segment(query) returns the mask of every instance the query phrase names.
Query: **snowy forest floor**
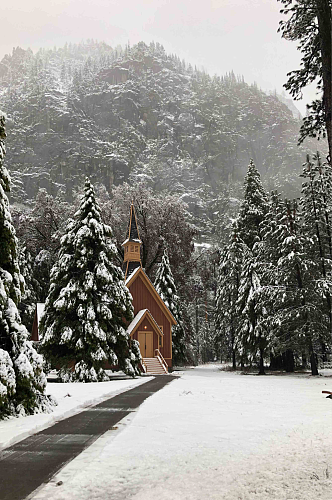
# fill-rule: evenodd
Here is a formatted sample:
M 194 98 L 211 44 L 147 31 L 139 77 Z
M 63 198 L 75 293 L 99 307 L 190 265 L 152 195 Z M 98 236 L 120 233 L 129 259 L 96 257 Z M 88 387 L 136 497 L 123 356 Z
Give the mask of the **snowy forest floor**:
M 52 425 L 58 421 L 71 416 L 89 406 L 94 405 L 100 402 L 152 379 L 154 377 L 145 377 L 134 379 L 127 377 L 119 372 L 119 373 L 111 375 L 111 380 L 107 382 L 93 383 L 64 383 L 50 382 L 47 384 L 46 393 L 52 395 L 58 404 L 54 407 L 53 412 L 48 414 L 42 413 L 25 417 L 11 418 L 0 421 L 0 450 L 14 444 L 30 435 L 42 430 Z
M 312 377 L 307 374 L 263 377 L 220 371 L 220 365 L 205 365 L 183 372 L 180 378 L 146 400 L 138 410 L 119 422 L 118 429 L 106 433 L 58 473 L 51 482 L 37 491 L 33 500 L 99 499 L 110 498 L 114 500 L 197 500 L 206 499 L 247 500 L 332 500 L 332 401 L 323 396 L 321 390 L 332 390 L 332 380 L 327 377 Z

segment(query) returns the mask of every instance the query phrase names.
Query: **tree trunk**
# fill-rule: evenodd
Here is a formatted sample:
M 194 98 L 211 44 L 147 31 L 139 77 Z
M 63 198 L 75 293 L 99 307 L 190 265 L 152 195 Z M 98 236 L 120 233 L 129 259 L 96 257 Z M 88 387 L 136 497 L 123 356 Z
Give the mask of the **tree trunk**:
M 236 354 L 235 349 L 233 349 L 232 354 L 232 358 L 233 370 L 236 370 Z
M 316 355 L 313 348 L 312 342 L 310 339 L 309 344 L 309 351 L 310 357 L 311 371 L 312 375 L 317 375 L 319 374 L 318 371 Z
M 307 364 L 307 360 L 306 353 L 303 352 L 302 355 L 302 364 L 303 368 L 306 368 Z
M 264 349 L 261 348 L 259 349 L 260 353 L 259 371 L 258 375 L 265 375 L 264 360 Z
M 284 359 L 285 363 L 285 371 L 289 373 L 294 372 L 295 368 L 294 354 L 292 350 L 288 349 L 289 350 L 286 350 Z
M 274 356 L 271 352 L 270 357 L 270 369 L 273 370 L 279 370 L 281 369 L 283 365 L 282 360 L 282 356 L 280 355 Z
M 332 58 L 331 35 L 331 11 L 329 3 L 329 0 L 315 0 L 317 10 L 317 14 L 319 34 L 322 68 L 323 90 L 323 102 L 329 149 L 329 157 L 331 162 L 332 148 L 332 117 L 331 113 L 332 103 L 332 87 L 331 64 Z

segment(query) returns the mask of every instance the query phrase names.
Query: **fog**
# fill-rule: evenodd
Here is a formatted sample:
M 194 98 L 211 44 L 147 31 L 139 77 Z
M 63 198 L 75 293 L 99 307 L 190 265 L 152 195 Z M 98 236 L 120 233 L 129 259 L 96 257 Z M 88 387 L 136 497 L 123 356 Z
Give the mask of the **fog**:
M 295 43 L 283 40 L 277 32 L 280 16 L 280 4 L 275 0 L 139 0 L 79 0 L 15 0 L 1 5 L 2 33 L 0 49 L 0 58 L 17 46 L 36 50 L 41 47 L 61 46 L 67 42 L 79 42 L 88 38 L 104 41 L 112 46 L 129 43 L 133 44 L 141 40 L 147 43 L 153 40 L 164 45 L 166 51 L 174 54 L 212 74 L 223 74 L 232 70 L 237 74 L 242 74 L 248 83 L 256 82 L 262 90 L 282 92 L 282 85 L 286 82 L 288 72 L 299 67 L 300 57 Z M 304 101 L 296 104 L 303 114 L 306 100 L 314 98 L 314 91 L 306 92 Z

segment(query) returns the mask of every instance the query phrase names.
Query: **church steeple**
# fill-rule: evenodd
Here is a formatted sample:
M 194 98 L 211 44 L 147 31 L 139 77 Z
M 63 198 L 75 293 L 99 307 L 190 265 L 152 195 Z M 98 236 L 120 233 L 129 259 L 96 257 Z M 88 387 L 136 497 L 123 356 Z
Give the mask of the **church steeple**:
M 121 244 L 124 248 L 124 255 L 123 270 L 125 274 L 125 280 L 136 268 L 141 267 L 140 249 L 142 242 L 140 239 L 136 216 L 134 206 L 132 202 L 130 212 L 130 217 L 127 236 L 126 240 Z

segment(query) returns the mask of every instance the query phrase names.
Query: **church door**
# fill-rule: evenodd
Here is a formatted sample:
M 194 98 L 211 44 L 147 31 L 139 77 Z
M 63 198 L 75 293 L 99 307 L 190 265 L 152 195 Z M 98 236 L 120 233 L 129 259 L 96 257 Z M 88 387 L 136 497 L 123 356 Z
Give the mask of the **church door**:
M 153 332 L 138 332 L 138 342 L 139 340 L 141 354 L 143 358 L 150 358 L 154 357 L 153 354 Z

